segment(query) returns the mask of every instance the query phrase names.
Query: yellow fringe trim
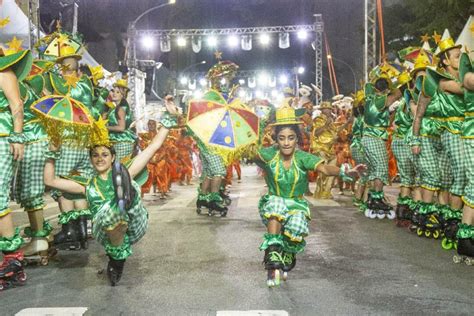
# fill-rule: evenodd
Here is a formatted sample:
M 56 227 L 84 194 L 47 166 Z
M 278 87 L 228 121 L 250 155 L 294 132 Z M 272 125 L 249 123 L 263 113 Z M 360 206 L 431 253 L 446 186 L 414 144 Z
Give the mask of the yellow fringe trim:
M 438 191 L 441 189 L 437 188 L 429 187 L 425 185 L 420 185 L 421 188 L 432 191 Z
M 303 239 L 303 237 L 296 237 L 289 232 L 285 230 L 284 233 L 284 235 L 288 237 L 291 241 L 296 242 L 301 242 Z
M 9 208 L 6 209 L 1 212 L 0 213 L 0 217 L 3 217 L 7 215 L 13 211 Z
M 463 197 L 461 198 L 465 205 L 467 205 L 469 207 L 474 209 L 474 204 L 472 204 L 466 200 L 468 199 L 465 198 L 465 196 L 461 196 Z
M 124 224 L 128 226 L 128 223 L 127 222 L 122 220 L 122 221 L 119 222 L 111 226 L 110 226 L 103 228 L 107 231 L 111 231 L 113 230 L 118 226 Z
M 274 217 L 280 222 L 284 221 L 286 218 L 283 216 L 279 214 L 274 213 L 266 214 L 268 213 L 264 214 L 264 216 L 266 219 L 270 219 L 270 218 Z

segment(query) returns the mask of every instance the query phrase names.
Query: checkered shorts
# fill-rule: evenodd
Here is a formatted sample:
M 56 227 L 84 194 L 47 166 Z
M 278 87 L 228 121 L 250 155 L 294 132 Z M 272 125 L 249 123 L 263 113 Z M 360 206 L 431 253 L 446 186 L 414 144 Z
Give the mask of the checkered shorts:
M 122 159 L 127 158 L 131 158 L 133 151 L 135 143 L 133 142 L 119 142 L 113 144 L 113 147 L 116 153 L 116 159 L 118 159 L 118 161 L 122 161 Z
M 107 244 L 108 238 L 106 231 L 115 227 L 119 224 L 124 222 L 127 223 L 128 227 L 126 234 L 128 235 L 130 243 L 133 244 L 139 241 L 145 234 L 148 227 L 148 213 L 139 197 L 137 197 L 138 202 L 129 210 L 124 213 L 119 212 L 116 208 L 112 207 L 109 203 L 105 203 L 93 217 L 93 236 L 98 242 L 104 246 Z
M 276 217 L 281 224 L 282 222 L 283 230 L 283 234 L 289 238 L 292 242 L 302 242 L 309 233 L 309 227 L 308 222 L 310 219 L 310 212 L 308 204 L 305 199 L 295 199 L 285 198 L 273 195 L 264 195 L 259 202 L 259 210 L 260 216 L 265 226 L 268 224 L 268 219 L 272 217 Z
M 466 177 L 468 182 L 464 192 L 463 198 L 464 202 L 474 209 L 474 139 L 464 139 L 464 148 L 466 163 Z
M 203 170 L 202 171 L 202 178 L 206 177 L 210 177 L 210 178 L 219 176 L 226 177 L 227 171 L 223 159 L 219 155 L 211 153 L 205 151 L 201 151 L 200 156 L 202 163 Z
M 449 189 L 452 194 L 460 196 L 463 195 L 465 186 L 467 182 L 466 177 L 466 157 L 464 151 L 463 141 L 460 134 L 453 134 L 445 130 L 441 135 L 441 142 L 444 150 L 447 154 L 451 167 L 453 181 Z
M 0 217 L 5 216 L 9 211 L 9 207 L 11 182 L 13 175 L 13 158 L 12 154 L 10 150 L 10 145 L 6 137 L 0 137 L 0 193 Z
M 367 164 L 367 163 L 364 151 L 362 145 L 359 140 L 359 142 L 353 142 L 350 147 L 352 159 L 354 159 L 356 165 L 361 164 Z M 360 184 L 365 184 L 367 181 L 367 174 L 363 173 L 360 178 L 359 181 Z
M 44 153 L 49 143 L 45 140 L 25 144 L 25 150 L 24 159 L 20 162 L 19 167 L 15 196 L 15 200 L 21 203 L 25 210 L 36 210 L 44 208 L 44 201 L 43 197 L 45 189 L 43 178 L 45 159 Z
M 392 141 L 392 149 L 397 162 L 397 166 L 401 181 L 401 186 L 410 187 L 414 186 L 416 184 L 415 173 L 415 166 L 413 163 L 411 148 L 403 139 L 394 137 Z
M 363 145 L 368 168 L 368 180 L 371 181 L 377 179 L 381 180 L 384 184 L 388 184 L 388 154 L 385 141 L 379 138 L 363 136 L 362 141 L 362 145 Z
M 446 153 L 443 149 L 439 138 L 421 137 L 421 151 L 418 157 L 418 163 L 420 171 L 420 179 L 421 187 L 430 190 L 447 190 L 452 182 L 451 169 Z

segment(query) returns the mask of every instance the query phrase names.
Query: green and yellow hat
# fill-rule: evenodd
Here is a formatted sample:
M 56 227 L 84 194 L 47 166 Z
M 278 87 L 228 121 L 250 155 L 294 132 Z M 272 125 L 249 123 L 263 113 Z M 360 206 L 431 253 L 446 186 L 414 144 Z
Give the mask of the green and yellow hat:
M 293 125 L 302 124 L 303 122 L 298 119 L 298 115 L 297 110 L 289 106 L 285 106 L 278 108 L 276 111 L 276 116 L 275 123 L 271 124 L 271 126 L 284 125 Z
M 462 48 L 462 44 L 456 45 L 454 41 L 451 37 L 449 37 L 445 39 L 440 41 L 438 44 L 439 52 L 435 55 L 439 56 L 444 53 L 452 49 L 458 48 Z
M 0 71 L 3 71 L 9 68 L 14 72 L 19 82 L 27 76 L 30 71 L 33 60 L 33 57 L 30 50 L 25 50 L 15 53 L 7 55 L 5 51 L 0 47 Z
M 411 77 L 409 72 L 405 70 L 406 71 L 403 71 L 398 75 L 397 80 L 396 87 L 399 88 L 411 81 Z
M 119 79 L 112 85 L 115 87 L 117 87 L 125 89 L 128 91 L 129 90 L 128 85 L 128 83 L 126 79 Z
M 435 58 L 430 52 L 421 51 L 417 57 L 414 62 L 414 66 L 410 73 L 411 77 L 414 78 L 416 73 L 419 71 L 424 70 L 428 67 L 435 66 L 436 62 L 435 63 Z
M 76 48 L 75 48 L 72 46 L 65 44 L 59 44 L 61 45 L 59 49 L 59 55 L 56 60 L 56 63 L 61 63 L 64 59 L 69 58 L 73 58 L 79 60 L 83 57 L 79 54 L 77 52 Z

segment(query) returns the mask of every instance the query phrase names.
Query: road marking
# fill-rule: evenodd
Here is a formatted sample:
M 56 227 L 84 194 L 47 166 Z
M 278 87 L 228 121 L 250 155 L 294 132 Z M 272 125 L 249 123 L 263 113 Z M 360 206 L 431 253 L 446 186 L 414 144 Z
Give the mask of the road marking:
M 58 307 L 56 308 L 30 308 L 24 309 L 15 314 L 17 316 L 79 316 L 84 315 L 88 308 L 84 307 Z
M 217 311 L 216 316 L 243 316 L 241 315 L 250 316 L 289 316 L 289 313 L 283 310 L 250 310 L 248 311 Z

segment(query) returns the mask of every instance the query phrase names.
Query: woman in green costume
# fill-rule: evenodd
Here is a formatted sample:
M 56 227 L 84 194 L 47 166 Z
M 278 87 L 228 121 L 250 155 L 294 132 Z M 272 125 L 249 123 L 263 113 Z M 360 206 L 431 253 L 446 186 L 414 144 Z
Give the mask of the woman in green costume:
M 120 161 L 125 158 L 131 158 L 134 146 L 136 140 L 136 136 L 130 128 L 132 121 L 132 113 L 129 105 L 126 99 L 128 90 L 127 83 L 124 79 L 120 79 L 114 84 L 114 88 L 110 91 L 110 96 L 116 107 L 106 115 L 109 121 L 108 129 L 110 133 L 110 139 L 116 152 L 116 158 Z
M 259 248 L 265 251 L 264 259 L 265 267 L 268 271 L 267 286 L 278 286 L 280 270 L 283 270 L 284 275 L 294 267 L 296 262 L 296 254 L 302 252 L 305 246 L 304 237 L 309 234 L 308 223 L 311 217 L 308 203 L 303 197 L 308 185 L 307 171 L 317 171 L 329 176 L 347 175 L 351 177 L 356 176 L 365 169 L 365 165 L 358 165 L 353 169 L 349 170 L 326 164 L 318 157 L 297 149 L 298 140 L 301 139 L 298 125 L 302 123 L 296 119 L 295 110 L 287 105 L 277 110 L 276 114 L 275 133 L 277 146 L 257 149 L 256 162 L 266 173 L 265 179 L 268 185 L 268 193 L 261 197 L 259 204 L 259 211 L 263 222 L 267 228 L 267 232 L 264 236 L 264 241 Z
M 148 214 L 140 199 L 140 187 L 135 181 L 131 180 L 132 187 L 128 206 L 121 207 L 120 191 L 127 192 L 126 188 L 118 183 L 125 182 L 127 176 L 123 174 L 120 178 L 113 174 L 113 164 L 117 157 L 113 148 L 109 145 L 107 140 L 100 140 L 90 151 L 91 162 L 97 174 L 87 181 L 80 183 L 67 179 L 55 177 L 54 167 L 59 151 L 51 145 L 51 151 L 47 153 L 47 161 L 45 166 L 44 179 L 46 185 L 68 193 L 85 195 L 92 214 L 93 228 L 93 234 L 96 240 L 104 246 L 109 259 L 107 270 L 107 275 L 112 286 L 116 285 L 121 277 L 125 261 L 132 253 L 131 244 L 138 242 L 145 234 L 148 223 Z M 161 121 L 162 126 L 148 147 L 138 155 L 127 166 L 129 177 L 138 181 L 147 164 L 164 142 L 171 126 L 176 125 L 176 119 L 167 114 Z M 169 113 L 177 114 L 176 107 L 169 96 L 165 103 Z

